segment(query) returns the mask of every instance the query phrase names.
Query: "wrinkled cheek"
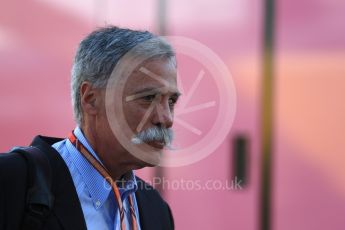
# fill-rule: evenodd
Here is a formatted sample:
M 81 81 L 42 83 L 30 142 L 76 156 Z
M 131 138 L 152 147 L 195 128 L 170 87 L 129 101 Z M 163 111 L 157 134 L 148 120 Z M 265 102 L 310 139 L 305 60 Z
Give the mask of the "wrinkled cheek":
M 125 118 L 128 126 L 129 126 L 133 133 L 137 133 L 137 129 L 138 127 L 144 125 L 145 127 L 148 121 L 149 123 L 150 117 L 150 115 L 146 120 L 146 122 L 144 122 L 145 120 L 145 113 L 143 110 L 135 108 L 131 109 L 127 109 L 125 112 Z M 142 124 L 143 123 L 145 124 Z

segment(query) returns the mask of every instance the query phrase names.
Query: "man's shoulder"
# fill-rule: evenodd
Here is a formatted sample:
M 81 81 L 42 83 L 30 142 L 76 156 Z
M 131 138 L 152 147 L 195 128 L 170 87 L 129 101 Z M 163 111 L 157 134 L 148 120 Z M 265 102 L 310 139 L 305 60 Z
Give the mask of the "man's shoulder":
M 26 147 L 16 147 L 11 151 L 4 153 L 0 153 L 0 179 L 2 183 L 10 184 L 14 183 L 18 183 L 18 181 L 24 182 L 29 178 L 27 177 L 29 168 L 33 166 L 28 163 L 28 158 L 23 156 L 23 152 L 27 153 Z M 63 160 L 57 152 L 51 145 L 57 142 L 62 140 L 61 138 L 38 136 L 36 136 L 30 145 L 40 150 L 47 158 L 49 162 L 51 167 L 55 170 L 61 168 L 61 164 L 63 164 Z
M 63 140 L 62 138 L 52 137 L 38 135 L 34 137 L 34 138 L 29 146 L 33 146 L 39 149 L 44 152 L 55 152 L 53 148 L 52 147 L 53 144 Z M 20 158 L 16 153 L 15 149 L 19 149 L 23 147 L 14 147 L 13 149 L 5 153 L 0 153 L 1 160 L 3 161 L 14 160 Z
M 20 149 L 26 153 L 24 149 L 25 147 L 16 147 L 11 151 L 4 153 L 0 153 L 0 178 L 1 182 L 8 184 L 18 183 L 18 181 L 25 182 L 27 179 L 28 171 L 30 166 L 28 163 L 27 159 L 22 156 L 23 152 L 19 151 Z M 63 139 L 57 138 L 40 136 L 36 136 L 30 145 L 35 147 L 41 151 L 45 155 L 46 155 L 52 166 L 56 162 L 61 162 L 58 155 L 55 150 L 50 145 Z
M 24 180 L 26 177 L 27 167 L 26 160 L 17 153 L 14 153 L 8 152 L 6 153 L 1 153 L 0 156 L 0 178 L 1 182 L 14 183 L 16 182 L 16 178 L 20 178 Z

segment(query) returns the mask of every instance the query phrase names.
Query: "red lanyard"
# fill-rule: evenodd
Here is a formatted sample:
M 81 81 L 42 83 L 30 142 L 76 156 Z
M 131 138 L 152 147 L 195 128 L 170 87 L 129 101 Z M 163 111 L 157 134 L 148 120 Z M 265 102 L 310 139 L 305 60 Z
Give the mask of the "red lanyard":
M 121 230 L 125 230 L 126 228 L 124 217 L 124 211 L 122 202 L 119 190 L 116 184 L 112 179 L 106 168 L 101 165 L 98 161 L 76 137 L 73 132 L 71 132 L 68 138 L 70 141 L 76 148 L 88 161 L 109 183 L 112 187 L 113 193 L 114 191 L 116 201 L 117 201 L 120 213 L 121 226 Z M 137 230 L 137 222 L 133 205 L 132 195 L 129 195 L 130 210 L 132 219 L 132 224 L 133 230 Z

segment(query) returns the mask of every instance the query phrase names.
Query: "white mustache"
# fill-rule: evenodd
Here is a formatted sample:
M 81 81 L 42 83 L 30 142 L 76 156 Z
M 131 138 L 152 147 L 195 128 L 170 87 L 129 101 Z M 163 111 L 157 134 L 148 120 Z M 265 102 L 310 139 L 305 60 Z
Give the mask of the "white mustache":
M 165 147 L 171 147 L 171 145 L 173 138 L 173 130 L 170 128 L 166 128 L 157 126 L 153 126 L 136 134 L 130 141 L 134 144 L 140 144 L 153 141 L 156 141 L 164 143 Z

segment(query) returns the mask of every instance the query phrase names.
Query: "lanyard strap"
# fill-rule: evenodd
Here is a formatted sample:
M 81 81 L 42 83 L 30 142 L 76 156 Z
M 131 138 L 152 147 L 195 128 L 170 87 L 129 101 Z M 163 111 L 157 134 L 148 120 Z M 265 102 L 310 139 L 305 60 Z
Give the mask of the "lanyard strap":
M 70 141 L 76 148 L 85 158 L 107 181 L 111 186 L 115 196 L 115 200 L 116 200 L 119 208 L 121 225 L 121 230 L 125 230 L 126 228 L 124 216 L 124 210 L 123 205 L 118 187 L 114 181 L 112 179 L 107 169 L 99 163 L 97 159 L 90 153 L 84 145 L 80 142 L 72 131 L 69 135 L 68 138 Z M 137 222 L 134 209 L 132 196 L 130 195 L 129 194 L 129 199 L 130 209 L 132 220 L 132 224 L 133 230 L 137 230 Z

